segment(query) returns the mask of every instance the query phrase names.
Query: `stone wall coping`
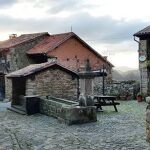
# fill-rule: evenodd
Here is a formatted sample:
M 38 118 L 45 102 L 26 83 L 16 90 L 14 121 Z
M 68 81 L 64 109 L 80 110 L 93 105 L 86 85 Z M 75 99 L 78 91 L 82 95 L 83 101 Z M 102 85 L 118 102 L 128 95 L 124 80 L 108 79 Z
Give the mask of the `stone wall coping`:
M 28 98 L 35 97 L 39 97 L 39 95 L 27 95 L 23 97 L 27 98 L 30 97 Z
M 73 106 L 77 106 L 80 104 L 77 102 L 75 102 L 63 99 L 55 98 L 52 99 L 48 98 L 49 99 L 41 97 L 40 99 L 42 99 L 48 101 L 52 101 L 57 104 L 61 104 L 63 107 L 68 106 L 73 107 L 71 106 L 75 107 Z M 73 103 L 71 104 L 66 104 L 68 103 Z M 63 104 L 63 102 L 64 102 L 64 103 Z
M 84 109 L 95 108 L 96 110 L 96 106 L 76 106 L 73 108 L 80 109 Z
M 77 105 L 79 105 L 79 103 L 74 101 L 64 99 L 51 96 L 48 96 L 48 99 L 62 101 L 62 102 L 71 103 Z M 61 103 L 61 102 L 60 101 L 60 103 Z

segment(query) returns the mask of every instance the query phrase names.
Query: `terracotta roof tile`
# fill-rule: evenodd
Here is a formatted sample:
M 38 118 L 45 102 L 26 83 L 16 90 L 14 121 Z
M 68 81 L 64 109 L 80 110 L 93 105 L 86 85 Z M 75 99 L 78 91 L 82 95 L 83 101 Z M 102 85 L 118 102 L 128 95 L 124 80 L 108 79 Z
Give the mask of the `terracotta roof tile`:
M 43 32 L 41 33 L 26 34 L 23 34 L 18 37 L 11 39 L 9 39 L 5 41 L 0 42 L 0 49 L 7 49 L 15 46 L 22 43 L 32 40 L 40 36 L 45 35 L 49 35 L 48 32 Z
M 44 63 L 38 64 L 33 64 L 19 70 L 13 72 L 6 75 L 6 77 L 10 78 L 17 77 L 24 77 L 40 71 L 47 68 L 54 66 L 58 66 L 58 67 L 62 68 L 68 72 L 69 72 L 76 75 L 77 76 L 78 76 L 77 73 L 59 64 L 55 62 L 48 62 Z
M 66 33 L 58 34 L 54 35 L 50 35 L 50 37 L 45 38 L 45 39 L 36 45 L 34 46 L 36 47 L 34 47 L 27 52 L 27 54 L 33 55 L 36 54 L 48 53 L 50 51 L 54 49 L 60 45 L 73 36 L 79 40 L 81 42 L 93 52 L 99 57 L 107 63 L 113 67 L 114 67 L 113 64 L 112 64 L 102 56 L 90 46 L 78 36 L 74 33 L 73 32 L 70 32 Z
M 60 34 L 52 35 L 51 36 L 46 38 L 30 50 L 26 53 L 29 54 L 36 54 L 47 53 L 49 51 L 54 49 L 61 44 L 66 40 L 68 39 L 73 35 L 75 34 L 72 32 L 68 32 L 70 33 L 64 33 Z
M 139 37 L 145 35 L 150 35 L 150 26 L 147 26 L 147 27 L 134 34 L 134 36 L 135 36 Z

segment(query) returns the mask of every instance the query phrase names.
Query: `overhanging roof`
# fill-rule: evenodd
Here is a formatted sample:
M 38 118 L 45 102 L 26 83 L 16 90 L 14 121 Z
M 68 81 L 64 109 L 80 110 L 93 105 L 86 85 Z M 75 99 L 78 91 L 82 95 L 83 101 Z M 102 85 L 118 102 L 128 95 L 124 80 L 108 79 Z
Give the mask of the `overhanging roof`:
M 70 74 L 75 75 L 77 78 L 78 76 L 79 75 L 75 72 L 55 62 L 48 62 L 44 63 L 38 64 L 33 64 L 21 69 L 8 74 L 8 75 L 5 76 L 8 78 L 24 77 L 29 76 L 29 75 L 34 74 L 48 68 L 59 68 Z
M 150 26 L 147 26 L 147 27 L 139 31 L 132 36 L 135 36 L 140 37 L 146 35 L 150 35 Z
M 23 34 L 17 37 L 14 37 L 14 38 L 3 41 L 0 42 L 0 50 L 12 48 L 13 47 L 26 42 L 34 39 L 41 36 L 45 35 L 49 35 L 48 32 L 40 32 L 42 33 L 37 33 L 27 34 Z

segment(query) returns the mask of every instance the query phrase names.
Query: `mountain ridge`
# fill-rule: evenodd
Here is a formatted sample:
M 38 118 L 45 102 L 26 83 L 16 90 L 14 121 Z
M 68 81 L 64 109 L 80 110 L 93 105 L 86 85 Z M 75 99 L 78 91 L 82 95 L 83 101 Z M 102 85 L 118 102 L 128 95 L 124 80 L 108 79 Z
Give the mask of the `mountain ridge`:
M 140 81 L 140 73 L 138 69 L 131 70 L 125 71 L 118 70 L 114 69 L 112 72 L 113 80 L 123 81 L 128 80 L 135 80 Z

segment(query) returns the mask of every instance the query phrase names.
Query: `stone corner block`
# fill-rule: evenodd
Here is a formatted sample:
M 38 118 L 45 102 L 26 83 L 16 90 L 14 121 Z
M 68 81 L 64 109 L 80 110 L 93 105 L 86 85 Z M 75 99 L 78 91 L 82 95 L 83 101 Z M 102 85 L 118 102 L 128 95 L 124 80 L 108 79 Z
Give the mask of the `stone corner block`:
M 149 105 L 150 103 L 150 96 L 146 97 L 146 101 Z

